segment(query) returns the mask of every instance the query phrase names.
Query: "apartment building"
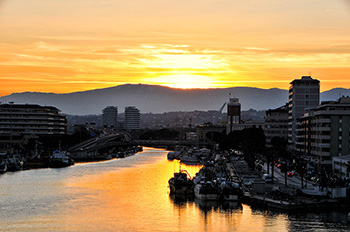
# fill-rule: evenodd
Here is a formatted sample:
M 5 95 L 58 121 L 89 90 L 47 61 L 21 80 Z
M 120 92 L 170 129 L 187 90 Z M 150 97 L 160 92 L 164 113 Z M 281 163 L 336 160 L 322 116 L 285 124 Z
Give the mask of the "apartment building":
M 332 165 L 332 161 L 334 157 L 339 157 L 348 156 L 350 153 L 350 97 L 342 97 L 337 101 L 322 102 L 322 104 L 312 109 L 302 117 L 298 119 L 296 134 L 296 151 L 301 155 L 305 155 L 316 166 L 330 168 Z
M 116 129 L 118 128 L 118 108 L 115 106 L 107 106 L 107 107 L 103 109 L 102 114 L 102 126 L 103 128 Z
M 320 81 L 316 79 L 311 78 L 311 76 L 302 76 L 302 78 L 293 80 L 290 84 L 289 92 L 288 119 L 289 128 L 288 139 L 288 143 L 292 146 L 290 147 L 293 151 L 295 149 L 294 144 L 295 146 L 296 138 L 295 136 L 296 132 L 296 126 L 297 118 L 303 116 L 306 111 L 306 109 L 315 107 L 319 105 L 320 97 Z
M 141 125 L 140 120 L 140 110 L 138 109 L 134 106 L 127 106 L 129 107 L 125 107 L 125 122 L 124 124 L 125 130 L 140 130 Z
M 264 130 L 266 138 L 266 145 L 271 148 L 271 139 L 274 137 L 278 137 L 283 138 L 287 143 L 288 137 L 288 104 L 286 104 L 282 106 L 275 109 L 270 109 L 266 111 Z
M 11 103 L 9 104 L 0 104 L 0 150 L 4 150 L 11 147 L 16 144 L 21 145 L 24 141 L 26 137 L 34 136 L 55 135 L 62 135 L 66 133 L 67 125 L 66 115 L 61 114 L 60 109 L 50 106 L 43 106 L 31 104 L 15 104 Z

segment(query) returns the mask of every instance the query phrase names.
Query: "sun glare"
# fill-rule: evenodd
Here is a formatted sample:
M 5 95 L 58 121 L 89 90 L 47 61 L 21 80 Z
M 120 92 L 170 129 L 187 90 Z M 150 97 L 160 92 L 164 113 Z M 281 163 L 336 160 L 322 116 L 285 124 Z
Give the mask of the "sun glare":
M 147 80 L 148 83 L 157 84 L 177 88 L 189 89 L 196 88 L 211 88 L 215 86 L 215 78 L 213 78 L 216 74 L 224 72 L 227 70 L 228 65 L 226 61 L 212 54 L 206 54 L 200 51 L 193 51 L 189 46 L 185 47 L 179 47 L 179 48 L 172 46 L 169 49 L 168 46 L 152 46 L 151 48 L 147 47 L 142 47 L 145 58 L 140 59 L 142 66 L 149 68 L 149 77 Z
M 202 75 L 181 74 L 174 74 L 176 75 L 162 76 L 157 78 L 153 78 L 152 81 L 158 84 L 174 88 L 190 89 L 197 88 L 209 88 L 213 87 L 213 80 L 209 77 Z

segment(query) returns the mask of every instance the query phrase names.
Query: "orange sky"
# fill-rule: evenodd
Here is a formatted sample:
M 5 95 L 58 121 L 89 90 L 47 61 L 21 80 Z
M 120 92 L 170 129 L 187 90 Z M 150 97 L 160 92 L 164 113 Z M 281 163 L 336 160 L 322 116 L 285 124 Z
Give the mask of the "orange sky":
M 123 0 L 64 0 L 58 1 L 36 0 L 0 0 L 0 97 L 15 92 L 33 91 L 63 93 L 115 86 L 126 83 L 160 84 L 173 87 L 190 88 L 207 88 L 245 86 L 264 88 L 280 88 L 287 89 L 291 80 L 310 74 L 321 81 L 321 91 L 337 87 L 350 88 L 350 5 L 348 0 L 296 0 L 292 1 L 270 0 L 142 0 L 127 1 Z

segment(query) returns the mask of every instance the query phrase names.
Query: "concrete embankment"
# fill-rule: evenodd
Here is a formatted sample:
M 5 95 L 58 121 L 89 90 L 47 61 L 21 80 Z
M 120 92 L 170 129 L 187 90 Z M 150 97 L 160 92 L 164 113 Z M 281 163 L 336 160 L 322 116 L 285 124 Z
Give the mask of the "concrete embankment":
M 325 197 L 300 195 L 300 193 L 295 186 L 285 186 L 284 184 L 277 181 L 274 183 L 265 183 L 254 170 L 251 170 L 244 160 L 237 160 L 227 164 L 227 169 L 231 176 L 237 180 L 241 185 L 244 193 L 243 195 L 242 202 L 252 206 L 261 207 L 268 209 L 280 210 L 283 211 L 304 210 L 327 209 L 336 209 L 349 206 L 349 201 L 345 198 L 332 199 L 327 196 Z

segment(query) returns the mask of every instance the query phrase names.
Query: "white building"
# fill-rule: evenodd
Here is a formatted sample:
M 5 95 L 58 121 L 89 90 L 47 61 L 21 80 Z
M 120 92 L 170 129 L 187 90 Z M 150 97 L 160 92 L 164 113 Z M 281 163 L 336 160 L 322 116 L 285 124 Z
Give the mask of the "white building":
M 125 122 L 124 127 L 125 125 L 125 130 L 140 130 L 140 110 L 138 109 L 134 106 L 128 106 L 130 107 L 125 107 Z
M 107 106 L 102 112 L 102 127 L 104 128 L 117 129 L 118 121 L 118 108 L 114 106 Z

